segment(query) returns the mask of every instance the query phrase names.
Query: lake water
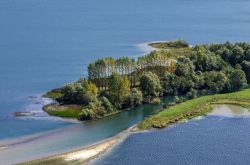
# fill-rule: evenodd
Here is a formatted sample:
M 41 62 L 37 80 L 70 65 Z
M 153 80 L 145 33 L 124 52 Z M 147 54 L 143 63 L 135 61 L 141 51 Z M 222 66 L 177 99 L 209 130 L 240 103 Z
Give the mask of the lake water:
M 192 44 L 229 41 L 250 41 L 250 2 L 246 0 L 214 0 L 208 1 L 186 0 L 158 0 L 157 2 L 148 0 L 128 0 L 124 1 L 116 0 L 76 0 L 72 1 L 64 0 L 0 0 L 0 104 L 0 144 L 5 144 L 7 140 L 16 141 L 25 136 L 31 137 L 58 129 L 71 127 L 85 127 L 78 123 L 62 120 L 58 118 L 50 117 L 41 110 L 42 105 L 49 101 L 39 97 L 48 90 L 76 80 L 80 77 L 86 76 L 86 68 L 88 63 L 96 58 L 111 56 L 115 57 L 124 56 L 135 57 L 145 53 L 140 44 L 146 42 L 157 40 L 170 40 L 179 38 L 187 40 Z M 15 118 L 12 114 L 17 111 L 34 111 L 38 113 L 35 117 Z M 101 131 L 90 135 L 94 137 L 113 127 L 106 127 Z M 66 135 L 65 139 L 74 143 L 74 136 Z M 57 151 L 69 149 L 58 144 Z M 129 126 L 129 124 L 111 132 L 118 133 L 121 129 Z M 87 144 L 76 141 L 73 146 Z M 104 134 L 100 139 L 110 136 L 112 134 Z M 98 139 L 93 138 L 93 142 Z
M 250 136 L 250 132 L 249 128 L 250 124 L 250 111 L 241 107 L 229 105 L 216 105 L 211 113 L 206 117 L 199 120 L 194 119 L 186 123 L 178 124 L 166 129 L 150 132 L 133 134 L 126 139 L 112 150 L 97 160 L 94 161 L 90 164 L 101 165 L 134 165 L 141 164 L 145 165 L 160 164 L 173 164 L 177 165 L 181 164 L 214 165 L 234 165 L 232 164 L 248 165 L 250 160 L 250 145 L 249 140 Z

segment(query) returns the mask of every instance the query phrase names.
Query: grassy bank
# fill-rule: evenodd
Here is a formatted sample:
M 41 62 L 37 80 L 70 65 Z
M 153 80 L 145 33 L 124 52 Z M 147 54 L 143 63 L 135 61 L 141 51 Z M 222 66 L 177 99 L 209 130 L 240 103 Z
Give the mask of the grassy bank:
M 250 89 L 246 89 L 244 90 L 232 93 L 224 94 L 220 94 L 205 96 L 201 97 L 181 103 L 166 109 L 165 109 L 157 114 L 150 117 L 146 118 L 141 122 L 138 124 L 138 128 L 142 130 L 144 129 L 155 128 L 162 128 L 167 126 L 170 124 L 180 121 L 184 119 L 189 119 L 198 116 L 206 114 L 207 112 L 211 110 L 211 104 L 216 103 L 221 103 L 234 104 L 241 105 L 246 107 L 250 107 Z
M 160 42 L 149 43 L 149 46 L 160 49 L 173 49 L 184 48 L 188 48 L 189 46 L 189 45 L 186 41 L 180 40 L 175 40 L 177 41 Z
M 82 107 L 79 105 L 60 105 L 54 104 L 51 104 L 44 106 L 43 109 L 45 111 L 50 115 L 55 116 L 66 118 L 73 118 L 77 119 L 79 116 L 79 115 L 82 111 Z

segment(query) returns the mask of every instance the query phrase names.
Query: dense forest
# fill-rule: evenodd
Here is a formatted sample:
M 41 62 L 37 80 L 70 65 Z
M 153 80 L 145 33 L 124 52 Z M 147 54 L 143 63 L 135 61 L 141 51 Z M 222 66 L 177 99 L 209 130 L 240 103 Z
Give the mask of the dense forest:
M 115 113 L 133 106 L 137 106 L 143 103 L 153 103 L 155 104 L 160 102 L 160 97 L 167 96 L 176 96 L 176 101 L 181 102 L 198 96 L 219 93 L 225 93 L 239 90 L 242 88 L 247 87 L 250 82 L 250 45 L 247 43 L 232 43 L 199 45 L 191 47 L 184 41 L 178 40 L 178 41 L 158 43 L 152 43 L 149 45 L 159 49 L 137 59 L 123 57 L 116 59 L 111 57 L 100 59 L 88 65 L 88 79 L 82 79 L 74 83 L 68 84 L 61 88 L 49 92 L 49 95 L 54 97 L 61 105 L 67 105 L 74 104 L 81 105 L 80 111 L 77 115 L 79 119 L 83 120 L 99 118 Z

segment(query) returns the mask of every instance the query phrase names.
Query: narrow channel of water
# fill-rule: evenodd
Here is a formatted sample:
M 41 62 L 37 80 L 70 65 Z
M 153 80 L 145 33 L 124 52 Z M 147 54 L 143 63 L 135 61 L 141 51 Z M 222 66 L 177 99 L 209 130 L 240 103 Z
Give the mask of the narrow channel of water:
M 143 105 L 121 113 L 114 115 L 108 117 L 100 120 L 84 122 L 80 124 L 74 124 L 65 128 L 56 130 L 57 131 L 51 131 L 37 135 L 29 136 L 29 137 L 16 140 L 10 142 L 7 146 L 2 144 L 0 147 L 0 164 L 7 164 L 34 159 L 46 156 L 53 154 L 56 154 L 83 147 L 113 136 L 137 123 L 146 117 L 157 112 L 162 109 L 162 105 L 173 101 L 174 97 L 167 97 L 163 99 L 161 104 L 157 105 Z M 6 140 L 4 144 L 8 143 Z
M 248 165 L 250 161 L 250 145 L 249 141 L 250 137 L 250 121 L 249 110 L 240 106 L 228 105 L 214 105 L 213 111 L 203 118 L 199 120 L 195 119 L 189 121 L 185 123 L 178 124 L 162 130 L 134 134 L 130 136 L 119 145 L 118 145 L 113 149 L 99 158 L 91 162 L 91 164 L 98 165 L 133 165 L 142 164 L 146 165 L 169 164 L 185 164 L 220 165 L 225 164 L 229 165 L 233 164 Z

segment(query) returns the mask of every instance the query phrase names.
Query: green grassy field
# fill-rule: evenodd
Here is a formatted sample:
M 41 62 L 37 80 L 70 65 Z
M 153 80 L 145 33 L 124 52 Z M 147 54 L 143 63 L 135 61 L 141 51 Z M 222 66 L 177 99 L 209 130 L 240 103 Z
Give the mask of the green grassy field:
M 82 107 L 79 105 L 64 105 L 50 104 L 52 105 L 48 105 L 43 108 L 45 112 L 46 111 L 49 115 L 56 116 L 66 118 L 73 118 L 77 119 L 82 110 Z
M 159 42 L 149 43 L 150 46 L 160 49 L 172 49 L 185 48 L 189 47 L 188 43 L 182 40 L 175 40 L 177 41 L 173 41 Z
M 141 122 L 138 124 L 138 128 L 143 130 L 144 129 L 148 129 L 153 127 L 156 128 L 162 128 L 167 126 L 170 124 L 180 121 L 184 119 L 189 119 L 198 116 L 206 114 L 207 112 L 211 110 L 211 104 L 216 103 L 221 103 L 234 104 L 241 105 L 246 107 L 250 107 L 250 89 L 244 89 L 244 90 L 232 93 L 224 94 L 219 94 L 200 97 L 195 99 L 184 102 L 163 110 L 157 114 L 150 117 L 146 118 Z

